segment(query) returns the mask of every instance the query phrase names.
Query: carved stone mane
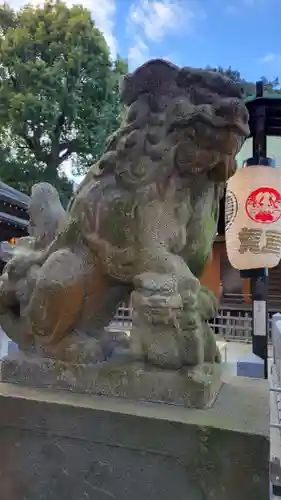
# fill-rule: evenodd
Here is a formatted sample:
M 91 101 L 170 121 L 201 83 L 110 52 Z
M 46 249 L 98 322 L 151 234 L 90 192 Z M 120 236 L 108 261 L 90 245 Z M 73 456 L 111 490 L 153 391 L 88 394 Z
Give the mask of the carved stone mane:
M 130 188 L 148 184 L 171 173 L 171 169 L 175 161 L 180 168 L 187 168 L 188 162 L 190 175 L 207 171 L 210 177 L 225 182 L 235 171 L 236 166 L 233 154 L 221 165 L 219 161 L 215 170 L 207 164 L 196 167 L 189 161 L 191 145 L 184 131 L 179 141 L 179 133 L 175 134 L 175 129 L 193 127 L 200 113 L 209 119 L 209 126 L 214 119 L 209 108 L 221 102 L 222 97 L 226 99 L 226 112 L 229 111 L 229 100 L 232 100 L 234 108 L 241 99 L 243 93 L 239 86 L 218 72 L 214 72 L 186 67 L 182 69 L 173 64 L 156 58 L 144 64 L 133 73 L 126 76 L 121 86 L 121 98 L 128 107 L 121 128 L 111 136 L 107 144 L 105 152 L 97 164 L 93 166 L 78 189 L 78 191 L 87 184 L 88 180 L 110 173 L 114 173 L 119 181 Z M 247 113 L 244 109 L 245 121 L 247 121 Z M 135 161 L 145 157 L 145 161 Z

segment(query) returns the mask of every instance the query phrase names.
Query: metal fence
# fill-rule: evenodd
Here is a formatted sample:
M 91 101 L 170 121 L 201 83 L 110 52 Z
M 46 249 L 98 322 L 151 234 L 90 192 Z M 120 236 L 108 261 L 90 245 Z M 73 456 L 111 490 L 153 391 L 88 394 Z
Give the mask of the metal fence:
M 243 342 L 251 342 L 252 326 L 252 314 L 251 310 L 220 308 L 216 317 L 209 322 L 216 334 L 223 336 L 225 340 L 229 340 Z M 130 329 L 132 324 L 132 309 L 125 304 L 122 304 L 119 308 L 115 316 L 111 326 L 115 328 L 122 328 Z M 269 312 L 269 342 L 271 342 L 272 316 L 275 312 Z

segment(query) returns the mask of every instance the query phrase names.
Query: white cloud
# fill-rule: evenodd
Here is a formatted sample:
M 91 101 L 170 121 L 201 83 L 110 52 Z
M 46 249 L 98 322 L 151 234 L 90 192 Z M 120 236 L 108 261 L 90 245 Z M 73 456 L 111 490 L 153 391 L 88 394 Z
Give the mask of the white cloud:
M 149 43 L 159 43 L 168 35 L 192 34 L 195 24 L 198 18 L 202 18 L 202 12 L 198 7 L 195 0 L 139 0 L 131 6 L 127 21 L 128 31 L 134 43 L 129 50 L 129 65 L 134 67 L 144 62 L 149 56 Z
M 260 62 L 264 64 L 276 64 L 280 65 L 281 63 L 281 54 L 273 53 L 268 53 L 260 59 Z
M 134 44 L 130 49 L 129 47 L 128 56 L 128 60 L 130 68 L 139 66 L 140 65 L 144 63 L 149 57 L 149 49 L 147 45 L 144 41 L 140 36 L 135 36 L 134 40 Z
M 179 32 L 184 26 L 185 32 L 189 32 L 193 28 L 193 23 L 197 16 L 197 11 L 189 4 L 188 0 L 182 2 L 179 0 L 139 0 L 138 4 L 133 4 L 130 10 L 128 22 L 130 26 L 141 29 L 144 35 L 150 40 L 158 42 L 162 40 L 166 35 L 172 32 Z
M 106 40 L 110 50 L 111 55 L 113 59 L 116 57 L 117 51 L 117 41 L 114 35 L 115 20 L 116 8 L 116 4 L 115 0 L 84 0 L 84 5 L 91 11 L 92 15 L 97 27 L 101 30 Z M 77 3 L 82 3 L 78 1 Z
M 106 40 L 110 50 L 111 55 L 113 59 L 116 57 L 117 49 L 117 43 L 116 39 L 114 35 L 115 19 L 116 9 L 116 0 L 79 0 L 75 1 L 69 0 L 65 0 L 67 5 L 70 6 L 77 4 L 82 5 L 86 8 L 91 11 L 92 17 L 95 22 L 96 26 L 100 29 L 104 36 Z M 27 4 L 28 0 L 9 0 L 9 6 L 15 9 L 17 9 Z M 42 4 L 45 2 L 42 0 L 31 0 L 29 3 L 35 5 Z

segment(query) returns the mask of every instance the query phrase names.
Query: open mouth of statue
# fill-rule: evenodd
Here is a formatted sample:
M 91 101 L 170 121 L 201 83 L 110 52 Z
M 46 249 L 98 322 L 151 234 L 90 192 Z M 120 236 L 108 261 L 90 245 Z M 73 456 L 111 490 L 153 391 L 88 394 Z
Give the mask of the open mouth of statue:
M 179 144 L 175 152 L 175 164 L 181 175 L 183 177 L 207 171 L 211 169 L 220 161 L 221 153 L 214 149 L 209 149 L 201 147 L 197 147 L 192 144 L 192 141 L 186 141 L 186 142 Z
M 216 165 L 229 163 L 229 158 L 232 162 L 244 142 L 245 136 L 239 127 L 235 125 L 230 127 L 218 128 L 208 126 L 198 122 L 191 128 L 185 129 L 182 136 L 182 140 L 179 141 L 175 151 L 175 165 L 183 177 L 191 175 L 203 173 L 212 170 Z
M 227 122 L 224 117 L 207 115 L 203 113 L 197 113 L 186 119 L 182 118 L 172 124 L 171 129 L 178 137 L 178 144 L 175 155 L 175 163 L 182 176 L 204 172 L 210 170 L 219 163 L 223 163 L 226 157 L 235 157 L 249 133 L 249 128 L 247 123 L 237 119 L 237 122 Z

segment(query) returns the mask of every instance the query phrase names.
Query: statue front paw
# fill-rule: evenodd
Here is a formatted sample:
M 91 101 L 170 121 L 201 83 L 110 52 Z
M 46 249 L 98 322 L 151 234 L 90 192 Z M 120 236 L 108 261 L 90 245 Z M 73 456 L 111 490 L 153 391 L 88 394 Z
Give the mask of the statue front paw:
M 145 273 L 135 278 L 136 291 L 132 293 L 132 304 L 134 308 L 133 326 L 131 334 L 132 349 L 134 354 L 145 360 L 155 366 L 167 369 L 178 369 L 182 367 L 182 356 L 179 329 L 179 317 L 182 310 L 182 300 L 180 295 L 177 291 L 177 285 L 173 277 L 169 275 L 162 275 L 155 273 Z

